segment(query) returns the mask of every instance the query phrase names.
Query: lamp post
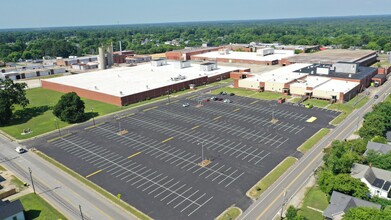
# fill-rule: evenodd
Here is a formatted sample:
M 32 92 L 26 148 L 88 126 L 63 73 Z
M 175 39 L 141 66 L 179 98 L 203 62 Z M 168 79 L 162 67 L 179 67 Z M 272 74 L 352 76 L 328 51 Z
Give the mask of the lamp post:
M 61 132 L 59 124 L 57 117 L 56 116 L 55 120 L 58 131 L 60 136 L 62 136 L 61 133 Z
M 167 90 L 166 93 L 167 93 L 168 103 L 170 103 L 170 90 Z
M 93 110 L 95 109 L 91 108 L 92 117 L 93 121 L 93 125 L 95 126 L 96 125 L 95 122 L 94 118 L 94 114 Z

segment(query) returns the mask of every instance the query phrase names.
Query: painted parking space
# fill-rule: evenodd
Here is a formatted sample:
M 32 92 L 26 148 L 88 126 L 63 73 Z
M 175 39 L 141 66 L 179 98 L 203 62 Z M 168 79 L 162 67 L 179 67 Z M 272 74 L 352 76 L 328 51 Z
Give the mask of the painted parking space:
M 145 107 L 132 112 L 121 114 L 113 120 L 109 119 L 97 126 L 89 125 L 72 128 L 70 135 L 55 139 L 48 144 L 47 140 L 37 141 L 39 149 L 115 195 L 120 193 L 122 199 L 156 219 L 213 219 L 233 203 L 245 210 L 251 203 L 251 199 L 246 199 L 245 192 L 287 156 L 298 155 L 296 148 L 336 116 L 336 112 L 317 109 L 306 109 L 291 105 L 277 105 L 273 102 L 235 96 L 230 98 L 233 103 L 225 103 L 220 101 L 198 102 L 207 95 L 193 97 Z M 311 117 L 317 117 L 313 123 L 305 122 Z M 182 103 L 189 103 L 189 107 L 182 107 Z M 207 165 L 202 165 L 204 160 L 208 161 Z

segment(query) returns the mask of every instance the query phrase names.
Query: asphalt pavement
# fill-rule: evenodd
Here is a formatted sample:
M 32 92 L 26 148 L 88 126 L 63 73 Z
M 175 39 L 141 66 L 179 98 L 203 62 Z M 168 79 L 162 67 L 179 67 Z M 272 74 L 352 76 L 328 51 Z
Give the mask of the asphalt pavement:
M 137 219 L 131 214 L 121 208 L 67 174 L 45 161 L 32 152 L 26 152 L 22 154 L 18 154 L 15 150 L 17 144 L 12 142 L 0 135 L 0 165 L 3 166 L 24 182 L 31 183 L 28 169 L 31 168 L 36 193 L 41 196 L 69 219 L 82 219 L 80 210 L 81 209 L 84 219 Z
M 327 147 L 334 139 L 342 140 L 348 138 L 354 131 L 358 129 L 359 124 L 366 113 L 371 111 L 373 105 L 378 103 L 385 99 L 387 94 L 391 93 L 391 82 L 388 81 L 380 87 L 377 93 L 380 97 L 377 99 L 372 98 L 375 94 L 371 94 L 371 99 L 361 108 L 356 110 L 352 113 L 339 125 L 328 134 L 305 155 L 286 173 L 282 176 L 266 191 L 262 195 L 259 199 L 255 202 L 241 215 L 239 219 L 249 220 L 258 219 L 262 219 L 269 220 L 278 217 L 283 209 L 283 205 L 287 203 L 300 189 L 303 185 L 319 166 L 322 162 L 323 153 L 323 149 Z

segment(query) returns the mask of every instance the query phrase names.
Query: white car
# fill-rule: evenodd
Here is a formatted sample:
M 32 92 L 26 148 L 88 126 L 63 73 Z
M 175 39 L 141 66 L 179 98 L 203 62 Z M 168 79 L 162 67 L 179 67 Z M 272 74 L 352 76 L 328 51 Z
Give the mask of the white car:
M 21 153 L 25 152 L 25 149 L 19 146 L 17 147 L 15 148 L 17 149 L 15 149 L 17 153 L 21 154 Z
M 182 107 L 188 107 L 189 105 L 189 103 L 186 103 L 182 104 Z
M 229 99 L 226 99 L 222 102 L 226 103 L 230 103 L 233 102 Z

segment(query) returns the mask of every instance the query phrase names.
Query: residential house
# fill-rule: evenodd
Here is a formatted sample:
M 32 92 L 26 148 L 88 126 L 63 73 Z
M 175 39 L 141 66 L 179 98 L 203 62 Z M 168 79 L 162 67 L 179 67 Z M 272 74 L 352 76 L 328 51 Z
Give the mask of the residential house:
M 386 153 L 391 152 L 391 145 L 379 143 L 369 141 L 367 144 L 367 149 L 364 154 L 364 156 L 366 156 L 369 150 L 374 150 L 372 151 L 378 152 L 382 154 L 388 154 Z
M 11 201 L 6 201 L 4 202 L 0 201 L 0 220 L 25 220 L 24 212 L 24 208 L 20 200 L 15 200 L 17 201 L 9 202 Z
M 380 210 L 381 206 L 381 205 L 363 200 L 358 198 L 354 197 L 335 191 L 333 191 L 330 199 L 330 203 L 328 207 L 323 211 L 323 215 L 326 219 L 333 220 L 338 220 L 342 219 L 344 214 L 351 208 L 360 207 L 371 207 Z
M 371 196 L 377 196 L 381 198 L 387 199 L 391 199 L 391 171 L 389 171 L 361 164 L 355 163 L 354 163 L 352 168 L 351 169 L 351 176 L 354 178 L 359 179 L 368 186 L 369 190 L 370 190 Z

